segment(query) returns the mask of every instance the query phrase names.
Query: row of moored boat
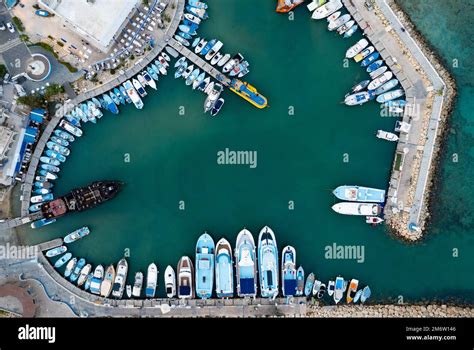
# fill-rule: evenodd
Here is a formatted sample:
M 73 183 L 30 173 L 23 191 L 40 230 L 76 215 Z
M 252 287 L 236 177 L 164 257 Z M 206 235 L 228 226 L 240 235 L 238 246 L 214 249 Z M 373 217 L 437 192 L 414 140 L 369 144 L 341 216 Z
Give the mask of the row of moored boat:
M 226 239 L 222 238 L 215 244 L 213 238 L 207 233 L 202 234 L 198 239 L 195 250 L 195 264 L 189 256 L 184 256 L 178 261 L 176 272 L 170 264 L 165 268 L 164 281 L 167 298 L 189 299 L 197 297 L 207 300 L 215 295 L 219 298 L 242 297 L 257 297 L 259 284 L 261 297 L 274 298 L 281 294 L 286 297 L 295 296 L 313 296 L 322 299 L 326 294 L 338 303 L 347 289 L 347 302 L 363 302 L 370 297 L 371 292 L 369 287 L 358 290 L 358 280 L 352 279 L 348 287 L 346 281 L 340 276 L 326 284 L 316 280 L 314 273 L 309 273 L 306 279 L 303 266 L 296 268 L 296 249 L 291 246 L 284 247 L 281 256 L 281 264 L 279 264 L 279 253 L 274 232 L 267 225 L 260 231 L 257 246 L 250 231 L 244 229 L 238 234 L 234 251 Z M 116 266 L 110 265 L 105 269 L 101 264 L 92 271 L 92 265 L 86 263 L 86 259 L 73 257 L 65 245 L 46 252 L 48 258 L 58 257 L 53 266 L 58 269 L 65 265 L 64 276 L 73 282 L 94 294 L 106 297 L 122 298 L 125 292 L 128 297 L 141 298 L 155 298 L 159 271 L 156 263 L 151 263 L 147 268 L 146 280 L 143 272 L 136 272 L 133 285 L 126 285 L 129 264 L 125 258 L 121 259 Z M 63 241 L 69 244 L 89 235 L 90 231 L 86 226 L 68 234 Z

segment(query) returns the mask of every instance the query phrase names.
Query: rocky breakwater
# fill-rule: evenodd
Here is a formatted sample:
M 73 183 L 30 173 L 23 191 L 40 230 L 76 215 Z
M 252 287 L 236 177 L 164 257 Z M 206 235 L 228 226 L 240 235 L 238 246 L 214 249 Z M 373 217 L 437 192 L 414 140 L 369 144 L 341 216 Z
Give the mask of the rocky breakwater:
M 440 151 L 444 143 L 447 127 L 447 122 L 452 111 L 457 93 L 456 83 L 452 76 L 442 63 L 440 56 L 433 50 L 431 46 L 420 33 L 407 15 L 395 1 L 389 1 L 389 6 L 391 7 L 406 30 L 415 41 L 425 56 L 431 63 L 446 85 L 444 92 L 444 101 L 439 122 L 438 134 L 437 136 L 427 183 L 419 225 L 419 231 L 410 231 L 408 228 L 410 217 L 409 213 L 403 211 L 396 215 L 391 216 L 386 222 L 396 236 L 408 241 L 413 242 L 421 239 L 429 221 L 430 212 L 429 209 L 432 198 L 431 194 L 438 169 Z M 404 54 L 422 77 L 425 87 L 428 92 L 428 96 L 426 97 L 425 108 L 421 117 L 424 124 L 419 136 L 419 145 L 423 146 L 426 142 L 430 119 L 433 111 L 433 103 L 435 96 L 443 94 L 442 90 L 436 91 L 431 88 L 432 84 L 423 69 L 398 35 L 396 31 L 392 30 L 389 32 L 398 42 Z M 411 168 L 412 176 L 410 180 L 410 187 L 407 200 L 406 207 L 410 207 L 414 202 L 415 192 L 420 169 L 421 162 L 423 155 L 423 149 L 420 147 L 414 157 L 414 161 Z M 390 25 L 389 21 L 385 18 L 381 10 L 376 6 L 375 11 L 382 22 L 386 26 Z
M 324 306 L 308 305 L 306 317 L 331 318 L 344 318 L 361 317 L 365 318 L 369 317 L 380 318 L 426 318 L 430 317 L 441 318 L 451 318 L 456 317 L 460 318 L 467 317 L 474 317 L 474 308 L 469 306 L 437 305 L 399 305 L 394 304 L 390 305 L 351 305 L 329 306 Z

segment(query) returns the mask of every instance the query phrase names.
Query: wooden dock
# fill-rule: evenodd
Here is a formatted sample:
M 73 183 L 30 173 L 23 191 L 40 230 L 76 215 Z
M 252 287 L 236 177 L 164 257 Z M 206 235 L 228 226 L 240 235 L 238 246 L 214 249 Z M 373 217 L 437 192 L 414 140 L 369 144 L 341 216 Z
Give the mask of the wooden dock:
M 168 45 L 174 49 L 189 60 L 195 65 L 218 81 L 222 83 L 224 86 L 228 87 L 232 81 L 220 71 L 186 47 L 177 42 L 173 37 L 168 41 Z

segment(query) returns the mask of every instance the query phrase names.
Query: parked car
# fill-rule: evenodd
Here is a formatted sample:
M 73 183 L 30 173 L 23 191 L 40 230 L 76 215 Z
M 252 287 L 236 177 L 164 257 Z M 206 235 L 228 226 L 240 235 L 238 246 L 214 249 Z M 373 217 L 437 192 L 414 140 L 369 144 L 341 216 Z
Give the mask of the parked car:
M 6 27 L 4 23 L 2 21 L 0 24 L 0 30 L 3 31 L 7 28 Z
M 8 29 L 11 33 L 14 33 L 15 31 L 15 29 L 11 22 L 8 22 L 6 25 Z

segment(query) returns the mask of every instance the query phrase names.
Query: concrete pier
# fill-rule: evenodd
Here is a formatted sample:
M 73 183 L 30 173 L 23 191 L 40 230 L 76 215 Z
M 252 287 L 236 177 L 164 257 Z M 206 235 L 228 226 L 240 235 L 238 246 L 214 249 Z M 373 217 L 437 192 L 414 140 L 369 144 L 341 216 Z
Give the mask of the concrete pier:
M 39 251 L 46 251 L 60 246 L 63 244 L 63 240 L 62 238 L 58 238 L 56 239 L 55 239 L 41 243 L 36 246 L 37 247 Z
M 427 184 L 431 169 L 432 160 L 445 93 L 445 84 L 416 42 L 405 29 L 389 5 L 386 0 L 375 0 L 376 7 L 375 11 L 369 11 L 365 6 L 364 1 L 342 0 L 345 6 L 357 22 L 364 34 L 371 42 L 397 78 L 405 91 L 407 103 L 402 121 L 411 125 L 409 132 L 401 132 L 389 184 L 388 197 L 385 209 L 385 220 L 399 223 L 396 231 L 405 238 L 415 240 L 421 238 L 421 229 L 424 223 L 423 211 L 427 192 Z M 408 230 L 408 225 L 415 225 L 417 229 Z
M 231 80 L 220 71 L 199 56 L 197 55 L 186 47 L 182 45 L 173 38 L 169 40 L 168 44 L 182 55 L 192 62 L 195 66 L 199 67 L 203 71 L 204 71 L 215 79 L 222 83 L 225 86 L 230 86 Z

